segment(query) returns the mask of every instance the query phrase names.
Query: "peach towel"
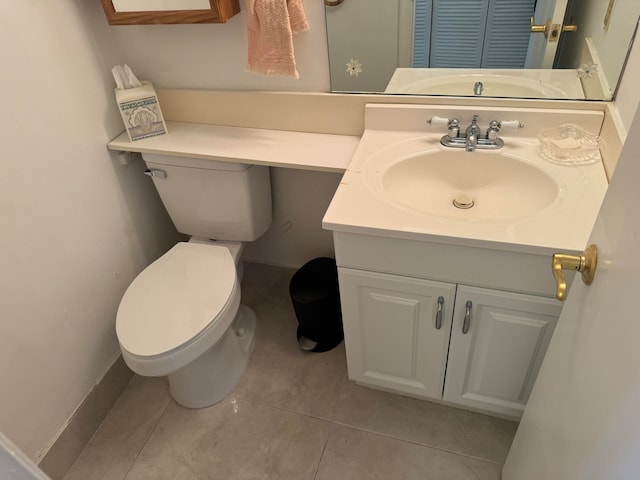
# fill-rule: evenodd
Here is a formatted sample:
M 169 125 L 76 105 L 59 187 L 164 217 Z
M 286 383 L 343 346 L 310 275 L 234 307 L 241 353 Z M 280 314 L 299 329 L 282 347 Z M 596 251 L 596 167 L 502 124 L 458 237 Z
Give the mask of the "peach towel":
M 293 35 L 308 30 L 309 28 L 301 0 L 246 0 L 247 14 L 248 42 L 248 71 L 265 75 L 278 75 L 299 78 L 296 67 L 293 43 Z

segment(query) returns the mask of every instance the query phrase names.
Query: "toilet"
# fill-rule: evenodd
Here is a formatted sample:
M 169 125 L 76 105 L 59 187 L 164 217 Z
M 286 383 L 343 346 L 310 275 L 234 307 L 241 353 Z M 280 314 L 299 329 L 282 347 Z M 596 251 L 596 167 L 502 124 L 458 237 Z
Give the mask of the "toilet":
M 271 221 L 271 193 L 268 167 L 219 161 L 150 154 L 143 154 L 147 169 L 170 216 L 179 232 L 190 235 L 189 242 L 180 242 L 141 272 L 133 281 L 123 296 L 116 316 L 116 331 L 124 361 L 136 373 L 143 376 L 167 376 L 172 397 L 180 404 L 189 408 L 202 408 L 219 402 L 237 386 L 247 366 L 255 341 L 256 315 L 250 308 L 240 304 L 241 256 L 243 243 L 257 239 L 267 230 Z

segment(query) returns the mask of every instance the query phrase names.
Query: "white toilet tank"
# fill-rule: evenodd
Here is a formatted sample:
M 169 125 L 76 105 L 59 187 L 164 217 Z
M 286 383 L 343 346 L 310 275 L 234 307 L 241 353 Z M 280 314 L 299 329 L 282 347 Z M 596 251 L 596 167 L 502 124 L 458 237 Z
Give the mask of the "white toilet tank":
M 270 180 L 268 167 L 210 160 L 152 154 L 144 153 L 143 157 L 156 188 L 170 216 L 179 232 L 194 236 L 219 240 L 252 241 L 261 236 L 268 228 L 271 222 L 272 210 Z

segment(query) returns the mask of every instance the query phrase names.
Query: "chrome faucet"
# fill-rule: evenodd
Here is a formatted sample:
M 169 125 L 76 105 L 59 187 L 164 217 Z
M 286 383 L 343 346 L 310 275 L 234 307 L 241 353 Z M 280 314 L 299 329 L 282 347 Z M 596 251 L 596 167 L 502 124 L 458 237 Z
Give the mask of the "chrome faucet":
M 481 130 L 478 124 L 477 125 L 478 116 L 474 114 L 472 117 L 472 121 L 465 131 L 466 135 L 465 140 L 465 149 L 467 152 L 471 152 L 475 151 L 478 143 L 478 139 L 481 134 Z
M 499 136 L 501 129 L 519 130 L 525 126 L 517 120 L 501 121 L 491 120 L 485 133 L 483 132 L 478 124 L 478 115 L 473 114 L 471 122 L 467 128 L 462 133 L 459 120 L 455 118 L 451 118 L 434 116 L 427 122 L 433 127 L 442 125 L 447 127 L 447 134 L 440 139 L 440 143 L 446 147 L 464 148 L 468 152 L 472 152 L 478 149 L 498 149 L 504 146 L 504 141 Z
M 475 96 L 479 96 L 482 95 L 482 94 L 484 87 L 483 83 L 479 81 L 474 83 L 473 92 Z

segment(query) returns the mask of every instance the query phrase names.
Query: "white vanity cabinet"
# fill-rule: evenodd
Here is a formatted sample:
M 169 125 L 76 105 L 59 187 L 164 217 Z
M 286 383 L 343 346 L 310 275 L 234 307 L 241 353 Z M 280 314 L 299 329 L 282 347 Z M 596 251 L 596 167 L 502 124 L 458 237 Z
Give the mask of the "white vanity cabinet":
M 350 378 L 358 382 L 430 398 L 440 398 L 444 379 L 456 284 L 444 283 L 393 275 L 339 268 L 339 277 L 349 373 Z
M 349 378 L 361 384 L 444 402 L 471 409 L 513 418 L 521 416 L 562 308 L 561 303 L 551 296 L 554 284 L 547 256 L 385 238 L 334 232 L 339 279 Z M 496 270 L 495 265 L 508 266 L 509 270 Z
M 452 327 L 443 400 L 450 403 L 519 418 L 523 412 L 561 311 L 561 306 L 556 299 L 459 285 L 457 291 Z

